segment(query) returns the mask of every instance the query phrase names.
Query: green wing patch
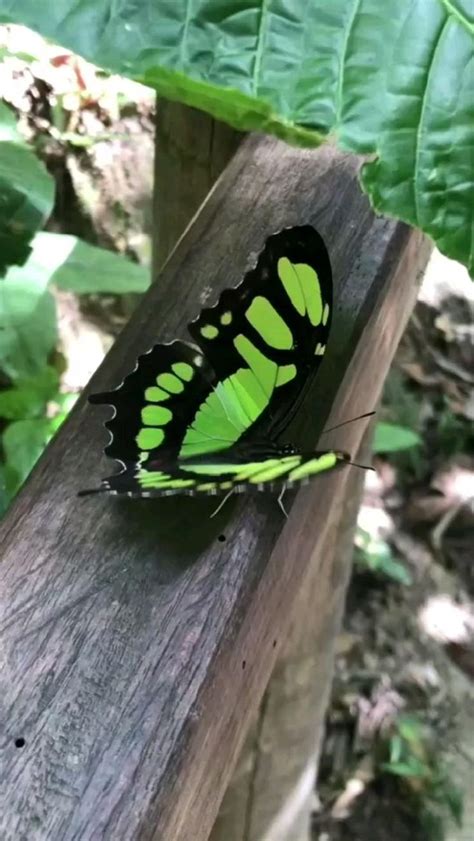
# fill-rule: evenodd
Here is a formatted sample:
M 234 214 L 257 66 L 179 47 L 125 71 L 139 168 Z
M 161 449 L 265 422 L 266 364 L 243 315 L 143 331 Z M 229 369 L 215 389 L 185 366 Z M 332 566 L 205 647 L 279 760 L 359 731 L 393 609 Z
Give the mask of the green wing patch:
M 291 302 L 300 315 L 307 315 L 311 324 L 316 327 L 322 322 L 323 312 L 323 306 L 320 283 L 316 271 L 310 266 L 304 263 L 292 263 L 287 257 L 282 257 L 278 262 L 278 274 Z M 327 309 L 329 315 L 329 307 L 326 303 Z
M 282 350 L 291 350 L 294 344 L 292 333 L 284 320 L 268 299 L 261 296 L 256 296 L 249 307 L 246 312 L 246 318 L 257 331 L 269 347 Z

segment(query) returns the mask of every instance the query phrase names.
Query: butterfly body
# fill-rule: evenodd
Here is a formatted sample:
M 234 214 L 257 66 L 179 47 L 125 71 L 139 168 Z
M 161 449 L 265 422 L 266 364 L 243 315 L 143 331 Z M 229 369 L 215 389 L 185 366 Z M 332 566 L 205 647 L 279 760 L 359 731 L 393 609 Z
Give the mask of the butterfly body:
M 270 237 L 257 262 L 238 287 L 225 290 L 214 307 L 205 308 L 188 327 L 193 343 L 180 341 L 157 345 L 139 358 L 135 369 L 115 391 L 91 396 L 91 402 L 113 405 L 115 415 L 105 424 L 112 437 L 104 452 L 121 464 L 121 471 L 103 481 L 98 491 L 134 496 L 154 496 L 210 494 L 281 489 L 302 483 L 321 472 L 348 462 L 349 455 L 335 451 L 306 453 L 279 441 L 279 436 L 297 410 L 312 375 L 320 363 L 326 347 L 332 315 L 332 282 L 329 258 L 322 239 L 311 226 L 287 229 Z
M 223 451 L 217 456 L 178 460 L 164 456 L 159 460 L 149 463 L 146 468 L 138 471 L 135 476 L 137 484 L 130 487 L 130 477 L 125 473 L 117 474 L 104 481 L 101 490 L 116 494 L 141 497 L 169 496 L 178 494 L 194 496 L 204 493 L 211 495 L 232 491 L 236 493 L 270 491 L 290 488 L 298 484 L 307 484 L 315 474 L 343 465 L 350 460 L 350 456 L 340 451 L 316 451 L 305 453 L 296 450 L 290 455 L 287 448 L 278 448 L 276 444 L 272 452 L 260 449 L 256 452 L 246 452 L 241 448 L 233 448 Z

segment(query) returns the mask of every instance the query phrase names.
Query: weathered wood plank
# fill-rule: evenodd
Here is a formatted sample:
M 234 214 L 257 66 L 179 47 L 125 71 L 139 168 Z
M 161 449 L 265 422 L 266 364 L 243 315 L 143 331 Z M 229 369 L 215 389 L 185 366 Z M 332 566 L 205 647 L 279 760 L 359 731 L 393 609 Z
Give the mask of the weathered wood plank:
M 102 498 L 77 500 L 75 492 L 103 472 L 97 455 L 104 442 L 97 415 L 83 399 L 42 459 L 2 525 L 1 597 L 2 601 L 2 751 L 0 836 L 7 841 L 28 838 L 73 841 L 95 839 L 153 839 L 157 841 L 203 841 L 207 838 L 249 722 L 258 705 L 290 621 L 291 609 L 311 564 L 319 563 L 324 574 L 325 558 L 319 552 L 343 499 L 349 471 L 327 476 L 297 495 L 287 524 L 272 498 L 237 499 L 214 520 L 207 519 L 215 502 L 195 499 L 133 502 Z M 270 233 L 288 224 L 315 223 L 328 243 L 338 290 L 332 347 L 322 368 L 318 389 L 301 414 L 303 435 L 313 441 L 333 406 L 333 418 L 353 415 L 374 404 L 414 293 L 415 279 L 428 250 L 420 236 L 403 226 L 374 217 L 356 182 L 356 163 L 327 148 L 316 152 L 296 150 L 270 139 L 250 138 L 245 142 L 92 382 L 95 390 L 118 383 L 137 355 L 157 340 L 183 335 L 186 322 L 219 290 L 238 281 Z M 355 427 L 343 435 L 344 447 L 356 448 L 364 429 Z M 332 582 L 324 578 L 329 601 Z

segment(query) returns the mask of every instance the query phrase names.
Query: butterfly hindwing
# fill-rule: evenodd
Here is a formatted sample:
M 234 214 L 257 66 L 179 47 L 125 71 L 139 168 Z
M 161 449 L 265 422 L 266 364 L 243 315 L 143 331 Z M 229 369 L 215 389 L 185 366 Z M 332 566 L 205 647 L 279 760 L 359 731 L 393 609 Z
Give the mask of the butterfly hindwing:
M 198 349 L 184 342 L 176 341 L 169 344 L 159 344 L 154 346 L 151 351 L 139 357 L 135 370 L 128 375 L 120 386 L 111 392 L 91 395 L 90 403 L 111 405 L 114 409 L 114 416 L 105 423 L 111 435 L 110 443 L 105 447 L 105 454 L 125 465 L 135 465 L 145 462 L 159 451 L 166 452 L 169 460 L 177 458 L 183 437 L 193 418 L 197 407 L 202 403 L 212 390 L 214 374 Z

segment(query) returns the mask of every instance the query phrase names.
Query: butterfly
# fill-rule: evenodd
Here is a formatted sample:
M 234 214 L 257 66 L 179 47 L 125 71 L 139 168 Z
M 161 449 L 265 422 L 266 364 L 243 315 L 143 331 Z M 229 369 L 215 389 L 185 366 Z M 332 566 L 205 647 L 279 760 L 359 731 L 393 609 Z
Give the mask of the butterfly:
M 115 414 L 105 424 L 112 438 L 104 453 L 119 463 L 121 470 L 103 481 L 100 487 L 80 494 L 102 491 L 139 497 L 208 494 L 286 489 L 351 461 L 348 453 L 334 450 L 305 452 L 290 444 L 281 444 L 278 439 L 299 407 L 311 376 L 321 363 L 329 336 L 333 304 L 331 265 L 323 238 L 309 225 L 285 229 L 269 237 L 256 264 L 237 287 L 223 290 L 216 305 L 204 309 L 188 327 L 193 342 L 176 341 L 157 345 L 138 359 L 135 370 L 113 391 L 89 396 L 90 403 L 112 405 Z

